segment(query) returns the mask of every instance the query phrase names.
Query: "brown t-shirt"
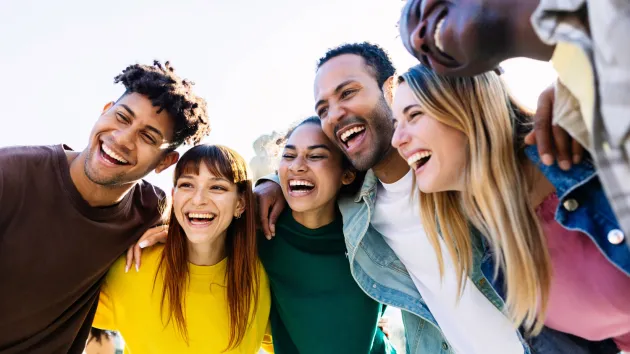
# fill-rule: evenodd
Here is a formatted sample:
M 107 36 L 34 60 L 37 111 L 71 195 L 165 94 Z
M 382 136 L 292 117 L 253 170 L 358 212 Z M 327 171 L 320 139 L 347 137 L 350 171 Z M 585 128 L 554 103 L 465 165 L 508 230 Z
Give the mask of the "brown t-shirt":
M 105 208 L 92 208 L 82 197 L 72 182 L 64 145 L 0 148 L 0 353 L 83 353 L 98 301 L 100 286 L 109 267 L 149 228 L 160 222 L 159 208 L 165 193 L 146 182 L 139 182 L 118 205 Z

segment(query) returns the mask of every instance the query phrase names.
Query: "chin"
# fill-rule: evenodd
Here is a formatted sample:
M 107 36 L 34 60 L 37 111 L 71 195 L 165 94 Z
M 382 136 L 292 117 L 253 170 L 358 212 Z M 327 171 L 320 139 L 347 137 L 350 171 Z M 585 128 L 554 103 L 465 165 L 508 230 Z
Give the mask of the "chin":
M 304 212 L 309 211 L 312 207 L 313 203 L 303 200 L 298 201 L 294 200 L 287 200 L 287 203 L 290 209 L 294 212 Z

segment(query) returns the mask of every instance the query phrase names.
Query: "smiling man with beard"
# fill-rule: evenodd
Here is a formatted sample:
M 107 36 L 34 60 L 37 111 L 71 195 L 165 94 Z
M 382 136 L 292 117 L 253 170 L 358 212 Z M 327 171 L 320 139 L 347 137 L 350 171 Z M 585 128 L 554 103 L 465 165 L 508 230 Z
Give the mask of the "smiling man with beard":
M 164 197 L 162 191 L 141 179 L 152 171 L 161 172 L 178 161 L 178 154 L 174 149 L 185 142 L 196 145 L 209 131 L 205 101 L 193 93 L 191 83 L 178 77 L 168 62 L 163 66 L 157 61 L 152 65 L 130 65 L 114 81 L 123 84 L 127 90 L 117 101 L 108 103 L 93 128 L 85 150 L 76 153 L 64 145 L 46 146 L 12 147 L 0 149 L 0 283 L 0 353 L 83 353 L 98 301 L 100 286 L 109 267 L 150 227 L 161 222 L 160 205 Z

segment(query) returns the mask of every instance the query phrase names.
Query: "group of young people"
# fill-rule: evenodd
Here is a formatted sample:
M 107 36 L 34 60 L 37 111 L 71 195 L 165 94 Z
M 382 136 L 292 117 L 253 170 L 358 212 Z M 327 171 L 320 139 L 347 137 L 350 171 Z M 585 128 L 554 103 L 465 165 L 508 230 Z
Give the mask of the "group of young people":
M 344 44 L 327 52 L 318 62 L 314 86 L 315 116 L 305 119 L 286 133 L 278 171 L 254 183 L 242 156 L 226 146 L 198 144 L 210 130 L 205 101 L 193 92 L 191 83 L 177 76 L 171 64 L 131 65 L 114 79 L 127 89 L 117 101 L 106 104 L 81 153 L 64 145 L 1 148 L 0 156 L 0 353 L 82 353 L 91 328 L 120 331 L 131 353 L 256 353 L 260 348 L 275 353 L 615 353 L 630 349 L 630 252 L 625 242 L 630 216 L 627 111 L 623 94 L 611 90 L 630 82 L 627 49 L 601 42 L 602 33 L 618 23 L 629 27 L 628 6 L 616 1 L 483 0 L 452 2 L 409 0 L 399 22 L 404 45 L 421 63 L 398 76 L 384 49 L 369 43 Z M 501 79 L 500 61 L 515 56 L 552 60 L 560 76 L 555 88 L 543 92 L 536 115 L 522 108 L 510 95 Z M 378 322 L 386 306 L 402 309 L 406 348 L 394 348 Z M 142 180 L 150 171 L 160 172 L 175 164 L 171 196 Z M 194 145 L 180 157 L 176 148 L 185 143 Z M 602 21 L 602 12 L 614 10 L 614 20 Z

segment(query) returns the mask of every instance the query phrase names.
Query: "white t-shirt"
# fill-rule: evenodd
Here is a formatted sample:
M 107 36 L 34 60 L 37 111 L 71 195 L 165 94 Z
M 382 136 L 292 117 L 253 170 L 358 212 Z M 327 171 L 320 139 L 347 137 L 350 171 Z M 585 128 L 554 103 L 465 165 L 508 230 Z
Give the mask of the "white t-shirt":
M 477 288 L 468 278 L 462 297 L 456 304 L 457 290 L 457 282 L 452 260 L 443 244 L 444 276 L 441 280 L 436 255 L 421 225 L 419 204 L 417 197 L 412 200 L 411 195 L 416 195 L 413 185 L 413 178 L 411 170 L 400 180 L 392 184 L 386 184 L 379 182 L 374 214 L 371 221 L 373 227 L 383 235 L 385 240 L 406 267 L 419 291 L 452 348 L 459 354 L 519 354 L 524 352 L 513 325 Z

